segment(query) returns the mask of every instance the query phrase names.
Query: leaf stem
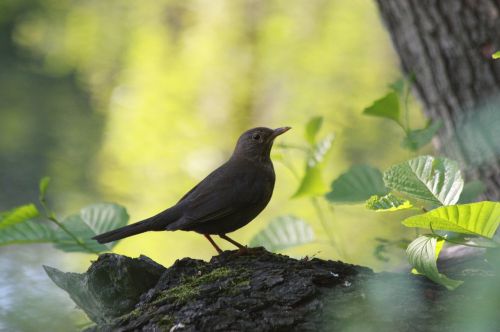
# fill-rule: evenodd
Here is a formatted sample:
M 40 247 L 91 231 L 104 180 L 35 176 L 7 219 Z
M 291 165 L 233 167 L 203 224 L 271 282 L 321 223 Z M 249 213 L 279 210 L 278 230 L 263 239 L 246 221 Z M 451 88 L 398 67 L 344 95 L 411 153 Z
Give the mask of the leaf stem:
M 298 173 L 293 166 L 293 165 L 286 160 L 286 158 L 283 158 L 281 161 L 281 162 L 292 174 L 296 180 L 300 181 L 300 177 Z
M 446 236 L 441 235 L 436 233 L 432 227 L 432 223 L 429 224 L 429 225 L 432 235 L 433 235 L 447 242 L 454 244 L 461 245 L 478 248 L 495 248 L 497 247 L 481 246 L 483 245 L 468 244 L 468 243 L 451 240 L 445 235 Z
M 409 111 L 408 103 L 410 90 L 411 86 L 409 82 L 408 81 L 405 85 L 405 92 L 403 100 L 403 104 L 405 116 L 405 124 L 406 130 L 407 136 L 411 130 L 410 128 Z
M 454 244 L 461 245 L 478 248 L 486 248 L 486 249 L 490 248 L 494 248 L 496 247 L 491 247 L 478 245 L 465 243 L 463 242 L 459 242 L 447 239 L 446 237 L 435 234 L 440 237 L 438 238 L 445 240 L 443 241 L 448 242 Z
M 333 235 L 331 234 L 330 229 L 327 222 L 321 207 L 316 197 L 311 197 L 310 200 L 313 206 L 323 228 L 329 240 L 330 245 L 342 255 L 343 255 Z
M 337 244 L 331 232 L 323 212 L 316 197 L 311 197 L 310 200 L 313 206 L 322 226 L 328 238 L 328 243 L 336 250 L 337 250 L 340 255 L 345 256 L 345 254 Z M 298 173 L 292 165 L 284 158 L 281 162 L 292 174 L 300 182 L 300 177 Z
M 89 252 L 97 255 L 100 253 L 96 251 L 89 247 L 75 235 L 65 226 L 58 220 L 54 212 L 48 208 L 46 201 L 44 197 L 40 197 L 40 199 L 39 200 L 44 210 L 46 216 L 48 220 L 52 221 L 54 223 L 60 228 L 69 236 L 80 246 Z

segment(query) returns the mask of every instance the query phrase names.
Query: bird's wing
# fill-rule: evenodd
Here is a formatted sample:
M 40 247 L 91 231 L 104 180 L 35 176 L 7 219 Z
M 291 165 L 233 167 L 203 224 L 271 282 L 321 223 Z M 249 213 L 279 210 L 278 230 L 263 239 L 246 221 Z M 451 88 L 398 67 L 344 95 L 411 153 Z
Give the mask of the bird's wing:
M 178 204 L 185 200 L 188 197 L 198 188 L 200 184 L 198 184 L 189 191 L 182 197 L 181 198 L 177 203 Z
M 241 172 L 234 168 L 223 165 L 208 176 L 181 199 L 178 204 L 182 204 L 184 212 L 182 219 L 178 223 L 172 224 L 172 228 L 181 229 L 201 223 L 207 222 L 225 217 L 239 211 L 242 207 L 246 206 L 254 201 L 258 200 L 258 192 L 251 190 L 255 179 L 253 172 Z

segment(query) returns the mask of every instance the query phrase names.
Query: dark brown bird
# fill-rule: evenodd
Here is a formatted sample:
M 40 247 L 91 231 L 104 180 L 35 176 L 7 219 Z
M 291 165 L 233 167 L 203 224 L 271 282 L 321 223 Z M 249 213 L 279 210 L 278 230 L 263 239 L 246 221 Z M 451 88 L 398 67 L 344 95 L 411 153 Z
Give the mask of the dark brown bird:
M 275 182 L 275 175 L 270 153 L 274 139 L 291 128 L 283 127 L 272 130 L 264 127 L 258 127 L 247 131 L 240 136 L 233 153 L 229 160 L 210 174 L 186 194 L 173 206 L 154 216 L 139 222 L 98 235 L 93 238 L 100 243 L 107 243 L 148 231 L 173 231 L 177 230 L 194 231 L 204 235 L 220 254 L 222 251 L 213 240 L 210 235 L 217 235 L 242 249 L 247 248 L 225 235 L 244 226 L 254 219 L 267 205 L 271 198 Z

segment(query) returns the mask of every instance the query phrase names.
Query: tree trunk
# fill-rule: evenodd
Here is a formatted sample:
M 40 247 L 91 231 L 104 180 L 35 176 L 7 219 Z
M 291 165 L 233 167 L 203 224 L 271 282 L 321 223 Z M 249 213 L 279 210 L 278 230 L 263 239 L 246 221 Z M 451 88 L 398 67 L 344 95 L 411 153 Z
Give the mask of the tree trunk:
M 432 119 L 441 119 L 444 125 L 435 141 L 438 149 L 447 156 L 460 162 L 469 179 L 479 178 L 487 186 L 486 197 L 491 200 L 500 200 L 500 60 L 493 60 L 491 56 L 495 51 L 500 50 L 500 0 L 376 0 L 406 74 L 414 74 L 416 79 L 414 87 L 414 91 L 422 102 L 425 114 Z

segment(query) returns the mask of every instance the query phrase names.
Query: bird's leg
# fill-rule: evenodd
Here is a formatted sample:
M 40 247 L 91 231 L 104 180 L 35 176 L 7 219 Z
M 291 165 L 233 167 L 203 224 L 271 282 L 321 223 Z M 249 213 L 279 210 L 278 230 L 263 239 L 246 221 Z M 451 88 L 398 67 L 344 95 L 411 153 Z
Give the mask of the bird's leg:
M 204 234 L 204 235 L 207 239 L 214 247 L 217 251 L 219 255 L 220 254 L 223 252 L 220 248 L 208 234 Z
M 246 246 L 241 245 L 241 244 L 234 240 L 230 238 L 225 234 L 219 234 L 219 235 L 222 239 L 226 240 L 239 248 L 237 255 L 241 255 L 254 254 L 265 252 L 265 249 L 258 247 L 259 248 L 249 248 Z
M 234 240 L 230 238 L 225 234 L 219 234 L 219 237 L 231 243 L 237 247 L 241 250 L 246 250 L 247 248 L 247 247 L 242 245 Z

